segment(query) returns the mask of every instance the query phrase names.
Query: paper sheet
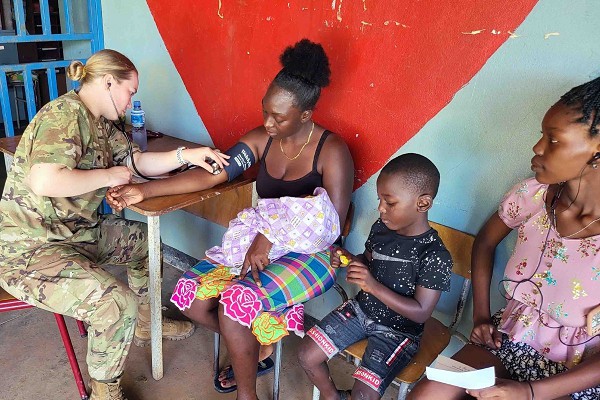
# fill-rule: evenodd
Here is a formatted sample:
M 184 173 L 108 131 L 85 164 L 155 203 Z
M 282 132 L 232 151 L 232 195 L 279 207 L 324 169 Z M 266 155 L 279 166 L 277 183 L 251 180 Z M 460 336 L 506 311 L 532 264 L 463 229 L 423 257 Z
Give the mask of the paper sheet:
M 468 389 L 481 389 L 495 385 L 495 372 L 493 367 L 477 370 L 469 366 L 440 355 L 436 361 L 436 368 L 426 367 L 426 375 L 429 380 L 437 381 L 443 383 Z
M 442 370 L 456 372 L 463 372 L 474 371 L 475 368 L 452 359 L 443 355 L 439 355 L 435 361 L 435 368 Z

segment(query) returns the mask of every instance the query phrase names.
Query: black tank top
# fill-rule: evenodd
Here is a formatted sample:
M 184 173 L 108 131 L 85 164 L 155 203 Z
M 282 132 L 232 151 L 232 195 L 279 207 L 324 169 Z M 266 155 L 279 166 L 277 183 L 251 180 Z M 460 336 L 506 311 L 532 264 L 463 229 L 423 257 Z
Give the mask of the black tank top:
M 322 177 L 317 170 L 317 162 L 324 142 L 331 132 L 326 129 L 322 135 L 317 146 L 314 156 L 312 169 L 309 173 L 302 177 L 294 180 L 286 180 L 274 178 L 267 172 L 266 159 L 270 146 L 272 142 L 272 138 L 269 139 L 264 151 L 257 176 L 256 183 L 256 187 L 257 193 L 260 198 L 277 198 L 285 196 L 300 197 L 308 195 L 312 195 L 316 187 L 322 187 L 323 182 Z

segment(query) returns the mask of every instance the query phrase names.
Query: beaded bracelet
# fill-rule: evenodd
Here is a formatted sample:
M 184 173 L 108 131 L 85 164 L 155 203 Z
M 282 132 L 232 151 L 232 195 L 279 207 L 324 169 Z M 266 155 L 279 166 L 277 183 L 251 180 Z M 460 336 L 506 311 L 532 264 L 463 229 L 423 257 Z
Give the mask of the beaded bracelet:
M 530 381 L 526 381 L 529 386 L 531 393 L 531 400 L 535 400 L 535 397 L 534 390 Z
M 176 157 L 179 164 L 183 166 L 184 165 L 188 164 L 188 162 L 183 158 L 182 151 L 188 148 L 181 146 L 183 147 L 178 147 L 176 151 Z

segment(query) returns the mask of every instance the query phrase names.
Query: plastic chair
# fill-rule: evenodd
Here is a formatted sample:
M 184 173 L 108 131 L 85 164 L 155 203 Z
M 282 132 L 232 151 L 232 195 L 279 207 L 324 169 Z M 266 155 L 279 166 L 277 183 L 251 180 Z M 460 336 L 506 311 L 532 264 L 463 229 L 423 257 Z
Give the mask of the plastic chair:
M 282 344 L 282 340 L 279 340 L 275 345 L 275 349 L 273 354 L 274 358 L 274 367 L 273 400 L 279 400 L 279 385 L 281 365 Z M 340 241 L 343 246 L 345 240 L 351 229 L 354 212 L 354 208 L 353 203 L 350 203 L 346 218 L 346 220 L 340 236 Z M 214 332 L 214 376 L 218 375 L 220 371 L 219 359 L 220 357 L 220 334 Z M 348 300 L 347 292 L 336 282 L 332 288 L 336 290 L 344 302 Z
M 397 400 L 404 400 L 408 394 L 409 388 L 423 376 L 425 370 L 448 345 L 452 336 L 456 337 L 465 344 L 469 341 L 455 328 L 460 320 L 470 291 L 471 283 L 471 255 L 474 236 L 440 224 L 430 222 L 431 226 L 436 230 L 453 258 L 453 265 L 452 274 L 464 278 L 455 310 L 450 323 L 446 325 L 433 316 L 426 321 L 423 334 L 418 352 L 413 358 L 408 366 L 403 369 L 396 377 L 394 383 L 400 385 Z M 341 354 L 346 355 L 347 359 L 357 365 L 365 351 L 367 344 L 367 340 L 363 340 L 348 347 Z M 313 400 L 318 400 L 320 391 L 314 386 L 313 391 Z
M 60 314 L 54 313 L 54 314 L 67 355 L 81 399 L 86 400 L 89 398 L 85 387 L 81 373 L 72 344 L 65 322 L 64 317 Z M 14 297 L 1 288 L 0 289 L 0 312 L 5 312 L 25 309 L 35 307 Z M 77 320 L 78 327 L 81 337 L 87 337 L 87 332 L 82 321 Z

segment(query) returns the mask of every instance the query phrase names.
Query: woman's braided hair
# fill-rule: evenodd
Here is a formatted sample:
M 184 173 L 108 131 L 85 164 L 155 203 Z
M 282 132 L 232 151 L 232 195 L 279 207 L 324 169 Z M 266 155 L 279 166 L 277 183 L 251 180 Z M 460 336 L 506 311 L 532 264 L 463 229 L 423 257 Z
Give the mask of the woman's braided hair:
M 561 97 L 560 102 L 577 110 L 583 114 L 576 122 L 587 124 L 590 124 L 590 135 L 593 136 L 597 135 L 599 131 L 598 126 L 600 122 L 600 77 L 579 86 L 573 88 Z
M 279 58 L 283 68 L 274 79 L 271 83 L 291 93 L 295 99 L 294 105 L 302 111 L 315 109 L 314 108 L 320 96 L 322 86 L 326 87 L 329 83 L 330 74 L 329 61 L 322 46 L 307 39 L 302 39 L 293 46 L 287 47 Z

